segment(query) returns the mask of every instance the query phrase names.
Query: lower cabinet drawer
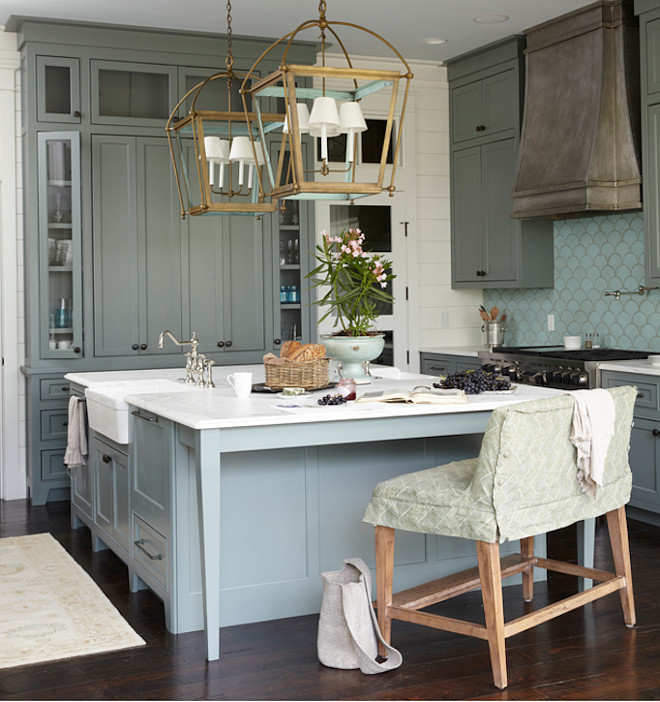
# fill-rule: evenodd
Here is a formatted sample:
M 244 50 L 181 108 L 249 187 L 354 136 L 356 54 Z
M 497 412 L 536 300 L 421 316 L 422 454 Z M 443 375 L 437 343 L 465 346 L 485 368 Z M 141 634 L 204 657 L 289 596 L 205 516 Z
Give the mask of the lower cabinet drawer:
M 68 480 L 67 467 L 63 461 L 66 450 L 65 448 L 57 449 L 45 450 L 41 452 L 41 481 L 51 481 L 64 479 Z
M 67 439 L 68 431 L 68 411 L 65 407 L 64 409 L 42 410 L 40 414 L 41 424 L 41 439 L 45 441 Z
M 133 554 L 135 562 L 140 566 L 166 589 L 168 589 L 167 566 L 168 562 L 167 539 L 133 512 Z

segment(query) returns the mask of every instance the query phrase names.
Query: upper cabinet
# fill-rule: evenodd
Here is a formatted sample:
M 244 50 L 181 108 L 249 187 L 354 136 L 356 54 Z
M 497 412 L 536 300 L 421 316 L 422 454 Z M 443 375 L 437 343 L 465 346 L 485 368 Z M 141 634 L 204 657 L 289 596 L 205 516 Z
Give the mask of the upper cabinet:
M 185 350 L 167 342 L 162 350 L 158 345 L 159 334 L 167 328 L 182 341 L 197 333 L 202 351 L 219 363 L 255 363 L 291 335 L 308 342 L 313 330 L 302 284 L 314 209 L 300 204 L 300 213 L 281 221 L 282 212 L 260 217 L 220 216 L 182 217 L 165 126 L 172 109 L 190 89 L 225 68 L 226 39 L 219 35 L 50 22 L 36 19 L 14 19 L 8 29 L 17 32 L 22 56 L 23 95 L 22 130 L 25 187 L 26 305 L 26 369 L 101 370 L 119 366 L 139 368 L 176 364 Z M 270 42 L 260 40 L 233 38 L 234 69 L 246 72 Z M 210 84 L 195 108 L 203 110 L 227 109 L 227 84 L 219 79 Z M 314 63 L 317 49 L 311 43 L 290 46 L 290 59 L 300 63 Z M 242 109 L 239 80 L 232 87 L 232 108 Z M 280 245 L 291 246 L 286 263 L 280 266 Z M 264 62 L 264 70 L 276 70 L 279 56 Z M 181 105 L 179 118 L 192 106 L 190 97 Z M 193 171 L 197 166 L 191 147 L 188 167 Z M 291 299 L 281 303 L 280 290 L 285 287 Z
M 78 124 L 81 120 L 80 71 L 78 58 L 46 56 L 38 55 L 36 61 L 37 83 L 37 119 L 41 122 L 49 122 Z
M 483 78 L 468 79 L 468 82 L 458 81 L 451 87 L 450 98 L 452 106 L 451 132 L 453 145 L 476 139 L 489 140 L 503 132 L 515 130 L 519 122 L 518 75 L 514 68 L 505 68 L 492 76 L 485 72 Z
M 660 286 L 660 108 L 660 2 L 648 0 L 641 2 L 635 2 L 635 10 L 639 12 L 640 28 L 642 127 L 642 169 L 644 175 L 642 185 L 644 208 L 645 232 L 646 284 L 650 286 Z
M 502 288 L 553 287 L 554 281 L 552 223 L 519 221 L 512 218 L 512 201 L 510 195 L 514 178 L 521 123 L 524 41 L 522 37 L 514 37 L 447 62 L 450 94 L 452 288 Z

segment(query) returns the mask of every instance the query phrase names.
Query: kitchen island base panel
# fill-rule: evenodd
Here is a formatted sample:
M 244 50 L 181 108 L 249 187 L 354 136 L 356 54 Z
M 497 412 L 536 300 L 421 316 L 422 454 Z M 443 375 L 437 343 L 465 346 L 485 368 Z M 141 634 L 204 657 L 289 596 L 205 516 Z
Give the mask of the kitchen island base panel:
M 203 629 L 205 620 L 202 596 L 202 562 L 199 530 L 203 513 L 211 576 L 207 582 L 210 591 L 219 595 L 209 598 L 210 613 L 224 626 L 317 613 L 320 609 L 322 590 L 321 572 L 338 569 L 346 557 L 359 556 L 375 568 L 373 528 L 361 520 L 375 484 L 408 470 L 413 471 L 476 455 L 482 435 L 407 440 L 222 453 L 221 479 L 206 465 L 201 481 L 197 483 L 198 455 L 219 460 L 219 442 L 200 438 L 190 447 L 188 430 L 176 426 L 178 435 L 173 486 L 173 511 L 176 528 L 170 531 L 172 542 L 168 566 L 170 589 L 152 588 L 164 600 L 170 632 L 179 633 Z M 412 533 L 402 534 L 397 544 L 395 576 L 397 587 L 405 588 L 476 564 L 474 545 L 469 540 Z M 518 542 L 503 544 L 503 553 L 518 551 Z M 214 646 L 219 637 L 210 637 L 209 659 L 218 653 Z M 545 540 L 537 544 L 538 553 L 545 553 Z M 197 484 L 205 485 L 200 503 Z M 215 577 L 220 587 L 211 585 Z

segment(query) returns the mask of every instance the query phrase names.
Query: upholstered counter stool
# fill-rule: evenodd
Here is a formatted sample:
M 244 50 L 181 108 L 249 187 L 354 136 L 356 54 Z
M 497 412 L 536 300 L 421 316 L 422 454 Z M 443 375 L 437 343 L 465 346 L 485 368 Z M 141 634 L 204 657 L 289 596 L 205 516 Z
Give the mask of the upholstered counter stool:
M 485 432 L 479 457 L 404 475 L 376 485 L 363 521 L 375 525 L 376 540 L 377 614 L 383 638 L 390 643 L 392 619 L 398 619 L 487 640 L 495 687 L 507 687 L 505 639 L 618 590 L 626 626 L 633 627 L 635 622 L 625 505 L 630 498 L 631 476 L 628 459 L 632 414 L 637 390 L 629 386 L 606 390 L 612 397 L 615 413 L 614 431 L 606 455 L 602 485 L 594 493 L 586 493 L 578 480 L 577 451 L 570 439 L 573 423 L 574 399 L 570 394 L 507 406 L 494 410 Z M 394 529 L 475 539 L 479 567 L 393 594 Z M 534 556 L 534 536 L 606 513 L 615 573 Z M 505 623 L 503 614 L 502 577 L 522 573 L 524 600 L 533 600 L 533 567 L 594 579 L 598 585 Z M 486 624 L 482 625 L 421 611 L 426 607 L 480 587 L 482 594 Z M 500 559 L 499 542 L 520 539 L 520 552 Z

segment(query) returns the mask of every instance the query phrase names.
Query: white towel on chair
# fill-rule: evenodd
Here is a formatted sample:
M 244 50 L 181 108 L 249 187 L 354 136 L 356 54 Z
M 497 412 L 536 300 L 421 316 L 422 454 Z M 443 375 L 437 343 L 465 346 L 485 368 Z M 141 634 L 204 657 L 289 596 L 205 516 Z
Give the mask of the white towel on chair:
M 584 492 L 595 496 L 598 487 L 602 487 L 607 453 L 614 430 L 615 406 L 610 393 L 603 389 L 579 390 L 570 393 L 574 400 L 573 424 L 570 439 L 577 449 L 578 480 Z
M 69 402 L 68 411 L 67 447 L 64 458 L 64 463 L 69 466 L 83 466 L 87 464 L 87 432 L 85 420 L 84 401 L 77 397 L 72 395 Z

